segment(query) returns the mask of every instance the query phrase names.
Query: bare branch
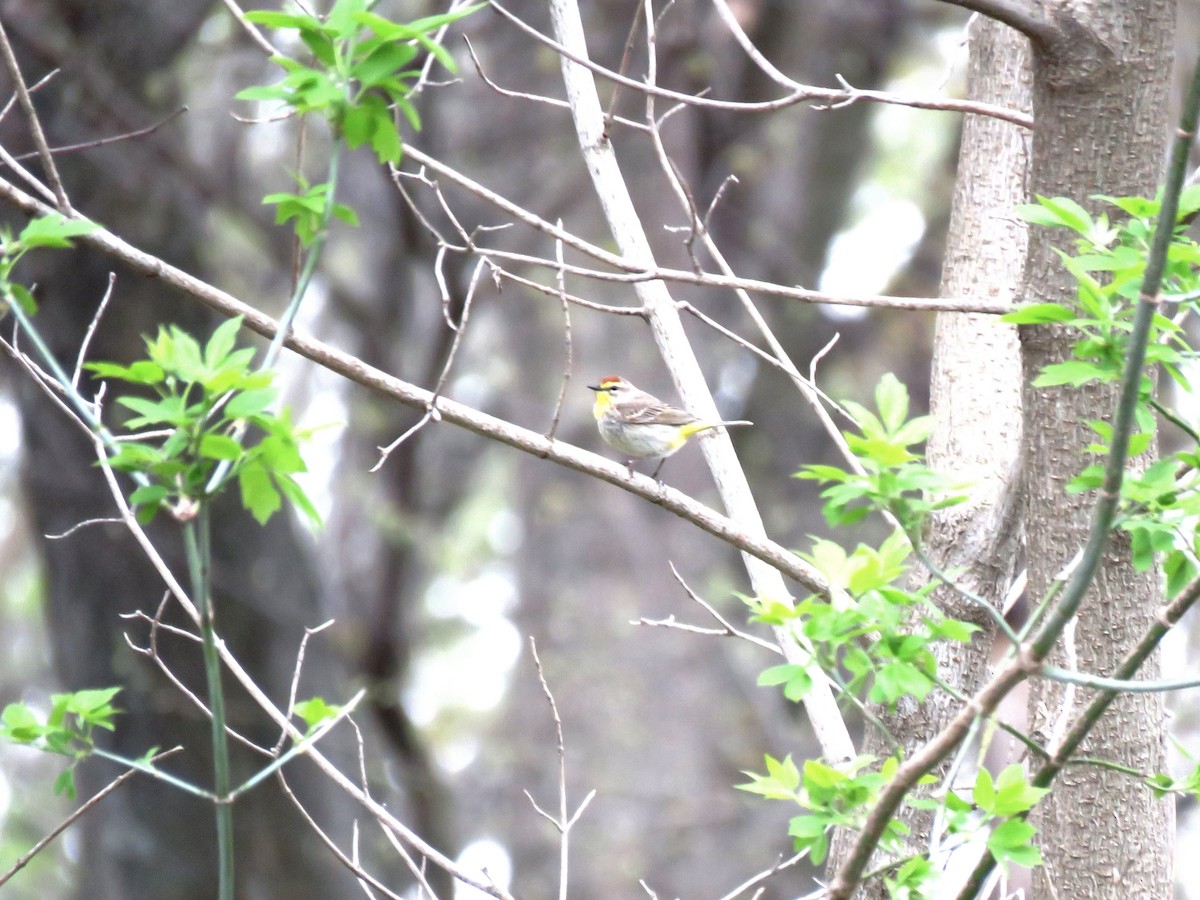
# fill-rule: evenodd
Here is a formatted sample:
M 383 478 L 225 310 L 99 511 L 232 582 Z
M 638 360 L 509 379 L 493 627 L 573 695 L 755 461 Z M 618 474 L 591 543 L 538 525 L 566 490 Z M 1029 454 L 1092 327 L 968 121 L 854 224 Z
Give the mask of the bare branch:
M 65 191 L 41 126 L 40 121 L 21 72 L 14 52 L 2 23 L 0 21 L 0 53 L 3 57 L 6 68 L 13 82 L 17 96 L 27 118 L 31 136 L 37 149 L 44 172 L 55 197 L 59 212 L 67 213 L 71 212 L 71 205 Z
M 1009 26 L 1027 36 L 1030 40 L 1043 46 L 1050 46 L 1063 37 L 1062 31 L 1047 19 L 1035 4 L 1021 0 L 942 0 L 942 2 L 976 12 Z
M 703 106 L 739 112 L 759 112 L 777 110 L 808 101 L 821 101 L 827 104 L 839 104 L 856 97 L 874 102 L 924 109 L 969 113 L 997 118 L 1024 127 L 1032 127 L 1032 118 L 1021 112 L 979 102 L 954 100 L 927 100 L 871 91 L 858 91 L 852 92 L 801 85 L 787 96 L 770 101 L 752 102 L 722 101 L 645 85 L 638 81 L 625 77 L 565 48 L 562 44 L 543 34 L 494 1 L 491 7 L 530 36 L 553 49 L 566 59 L 578 64 L 613 82 L 645 94 L 650 94 L 694 106 Z
M 623 488 L 692 522 L 698 527 L 775 568 L 813 593 L 828 594 L 828 584 L 816 569 L 785 548 L 723 516 L 681 492 L 639 474 L 630 477 L 626 467 L 591 452 L 545 436 L 443 397 L 435 399 L 433 393 L 382 371 L 352 355 L 293 330 L 283 345 L 344 378 L 415 409 L 430 410 L 454 425 Z M 225 292 L 133 246 L 102 228 L 77 239 L 121 260 L 140 273 L 157 278 L 227 316 L 242 316 L 247 328 L 270 339 L 278 332 L 276 320 Z M 0 197 L 25 211 L 40 214 L 45 206 L 0 178 Z M 186 599 L 186 594 L 172 578 L 173 590 Z M 194 608 L 188 599 L 189 615 Z
M 626 258 L 641 266 L 655 267 L 654 255 L 631 198 L 604 127 L 603 115 L 594 80 L 586 70 L 563 58 L 562 72 L 580 146 L 612 235 Z M 654 281 L 638 285 L 638 294 L 647 313 L 656 344 L 686 404 L 701 417 L 718 418 L 716 406 L 684 329 L 677 309 L 664 281 Z M 796 631 L 779 627 L 774 631 L 787 660 L 813 669 L 813 688 L 805 698 L 806 709 L 824 753 L 829 760 L 851 759 L 855 749 L 823 672 L 814 666 L 811 655 L 801 647 Z M 742 530 L 756 538 L 766 538 L 766 531 L 748 483 L 727 434 L 719 434 L 701 445 L 722 501 Z M 551 17 L 558 40 L 569 48 L 572 56 L 587 59 L 586 41 L 578 6 L 571 0 L 551 0 Z M 779 570 L 744 552 L 743 559 L 755 593 L 761 597 L 783 598 L 790 596 Z M 654 13 L 648 2 L 645 8 L 648 43 L 653 43 Z
M 106 289 L 88 327 L 80 346 L 70 384 L 72 391 L 77 391 L 82 370 L 90 344 L 101 319 L 111 299 L 116 278 L 115 273 L 110 272 Z
M 564 269 L 563 246 L 562 241 L 555 241 L 555 256 L 559 267 L 556 280 L 563 318 L 565 360 L 559 395 L 556 401 L 550 427 L 546 433 L 547 438 L 553 440 L 557 432 L 561 414 L 564 405 L 573 367 L 573 348 L 571 328 L 570 308 L 567 298 Z M 562 229 L 561 218 L 556 224 Z
M 555 699 L 546 679 L 534 638 L 530 636 L 530 647 L 540 685 L 547 699 L 555 725 L 557 750 L 559 765 L 558 781 L 559 795 L 559 809 L 557 817 L 549 814 L 540 808 L 528 791 L 524 791 L 536 811 L 550 821 L 560 833 L 560 873 L 559 900 L 567 900 L 568 886 L 569 833 L 596 794 L 595 790 L 590 791 L 573 814 L 568 817 L 567 800 L 565 743 L 563 727 Z
M 454 337 L 425 413 L 421 419 L 390 444 L 380 449 L 380 458 L 369 471 L 375 473 L 384 465 L 391 453 L 430 420 L 440 420 L 436 406 L 465 333 L 473 300 L 484 262 L 481 258 L 476 266 L 465 297 L 462 311 L 457 326 L 452 325 Z
M 244 12 L 234 0 L 223 0 L 226 6 L 254 43 L 258 45 L 268 56 L 277 56 L 281 55 L 279 50 L 272 45 L 257 26 L 246 19 Z
M 51 147 L 49 152 L 54 156 L 84 151 L 149 135 L 154 133 L 164 126 L 188 111 L 188 106 L 182 106 L 151 126 L 107 137 L 74 144 Z M 37 156 L 36 152 L 17 155 L 13 159 L 24 160 Z
M 392 900 L 404 900 L 404 896 L 394 892 L 363 868 L 356 858 L 352 858 L 345 853 L 314 819 L 292 790 L 282 772 L 280 772 L 277 779 L 284 793 L 304 819 L 309 827 L 343 865 L 364 885 L 369 885 L 380 891 Z
M 96 793 L 49 832 L 28 851 L 19 857 L 9 870 L 0 876 L 0 886 L 2 886 L 48 846 L 64 831 L 107 796 L 139 772 L 138 768 L 132 768 L 120 775 Z M 182 750 L 182 747 L 176 747 L 153 756 L 150 762 L 156 763 Z

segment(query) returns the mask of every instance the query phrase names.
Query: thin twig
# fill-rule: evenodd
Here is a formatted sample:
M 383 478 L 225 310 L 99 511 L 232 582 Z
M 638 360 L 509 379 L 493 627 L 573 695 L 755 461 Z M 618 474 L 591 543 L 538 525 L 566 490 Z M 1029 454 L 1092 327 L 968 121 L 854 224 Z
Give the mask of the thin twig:
M 548 684 L 537 649 L 535 637 L 530 636 L 529 642 L 539 682 L 547 699 L 555 725 L 557 753 L 559 765 L 558 780 L 559 808 L 557 817 L 551 816 L 541 809 L 526 790 L 526 795 L 537 812 L 554 824 L 560 835 L 559 900 L 567 900 L 568 886 L 569 835 L 571 830 L 596 794 L 595 789 L 588 793 L 573 814 L 568 816 L 565 742 L 562 721 L 552 692 Z
M 152 134 L 184 113 L 190 110 L 185 104 L 151 126 L 107 137 L 69 145 L 63 145 L 50 148 L 50 153 L 55 156 L 84 151 L 146 136 Z M 22 161 L 36 156 L 35 151 L 14 156 L 14 158 Z
M 308 642 L 310 637 L 332 626 L 335 620 L 331 619 L 315 627 L 305 627 L 298 649 L 289 691 L 289 697 L 286 711 L 289 717 L 294 714 L 297 694 Z M 271 751 L 277 755 L 288 737 L 285 731 Z
M 59 211 L 65 214 L 71 213 L 72 209 L 42 129 L 40 121 L 26 85 L 14 52 L 2 23 L 0 21 L 0 53 L 11 78 L 20 103 L 27 118 L 31 136 L 37 149 L 45 175 L 54 194 Z
M 556 275 L 556 282 L 563 315 L 565 356 L 563 376 L 560 382 L 560 391 L 556 401 L 551 423 L 546 435 L 548 439 L 554 440 L 557 431 L 562 410 L 564 406 L 573 367 L 573 350 L 570 311 L 565 284 L 565 274 L 562 267 L 564 261 L 562 241 L 555 240 L 555 253 L 559 268 Z M 561 230 L 562 224 L 561 218 L 556 224 Z
M 404 900 L 403 896 L 392 891 L 388 887 L 367 871 L 355 860 L 346 855 L 336 843 L 315 820 L 292 790 L 281 770 L 276 778 L 283 792 L 293 804 L 310 828 L 334 855 L 342 865 L 348 869 L 360 882 L 370 885 L 383 893 L 392 900 Z
M 476 266 L 469 283 L 459 321 L 454 329 L 454 336 L 425 413 L 420 420 L 387 446 L 379 448 L 381 457 L 369 471 L 373 473 L 378 471 L 385 463 L 393 451 L 430 420 L 440 420 L 437 404 L 464 336 L 478 282 L 484 267 L 484 260 L 480 259 Z
M 96 525 L 115 524 L 121 524 L 121 519 L 116 517 L 104 517 L 88 519 L 77 523 L 61 533 L 47 533 L 42 536 L 49 540 L 60 540 L 68 537 L 80 530 L 84 528 Z
M 54 68 L 34 84 L 29 86 L 28 90 L 31 95 L 47 84 L 62 71 L 58 68 Z M 1 109 L 0 107 L 0 121 L 7 117 L 8 114 L 18 102 L 18 96 L 15 91 Z
M 112 296 L 116 278 L 116 274 L 110 271 L 106 289 L 94 315 L 91 320 L 80 346 L 70 384 L 72 391 L 78 391 L 79 380 L 89 347 L 101 319 Z
M 254 43 L 258 45 L 268 56 L 282 56 L 279 50 L 273 46 L 256 25 L 247 20 L 243 11 L 234 0 L 223 0 L 226 6 Z
M 623 76 L 568 50 L 561 44 L 526 23 L 493 0 L 491 6 L 514 25 L 564 58 L 580 65 L 608 80 L 647 95 L 652 95 L 694 106 L 701 106 L 737 112 L 761 112 L 781 109 L 797 104 L 816 100 L 828 103 L 841 103 L 852 97 L 845 91 L 803 85 L 789 95 L 769 101 L 749 102 L 715 100 L 656 87 Z M 971 101 L 912 98 L 872 91 L 859 91 L 858 95 L 868 101 L 924 109 L 968 113 L 992 117 L 1024 127 L 1033 127 L 1032 118 L 1026 114 L 990 104 Z
M 28 851 L 19 857 L 9 870 L 0 876 L 0 886 L 2 886 L 39 854 L 63 832 L 107 796 L 121 786 L 140 771 L 136 768 L 130 768 L 96 793 L 49 832 Z M 152 764 L 158 762 L 182 750 L 181 746 L 156 754 L 151 760 Z

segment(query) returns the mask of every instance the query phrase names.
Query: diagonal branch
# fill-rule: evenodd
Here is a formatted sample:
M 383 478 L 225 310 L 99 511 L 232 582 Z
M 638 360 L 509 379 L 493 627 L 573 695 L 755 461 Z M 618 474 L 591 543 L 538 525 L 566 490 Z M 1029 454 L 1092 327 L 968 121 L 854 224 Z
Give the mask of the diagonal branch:
M 610 230 L 623 256 L 639 266 L 655 267 L 653 252 L 614 154 L 593 76 L 585 66 L 571 61 L 587 59 L 585 34 L 577 4 L 571 0 L 551 0 L 551 16 L 557 40 L 569 51 L 561 60 L 564 83 L 582 153 Z M 636 288 L 660 352 L 689 409 L 704 417 L 719 419 L 716 406 L 681 322 L 679 311 L 663 280 L 640 283 Z M 827 679 L 793 631 L 779 628 L 775 635 L 788 660 L 811 670 L 814 686 L 805 699 L 805 706 L 825 758 L 835 762 L 852 759 L 856 753 Z M 723 502 L 740 529 L 758 539 L 766 539 L 765 528 L 747 480 L 727 435 L 720 434 L 702 444 L 705 456 Z M 744 553 L 746 569 L 757 597 L 785 599 L 789 593 L 777 567 L 762 565 L 761 558 Z M 652 27 L 652 11 L 647 10 L 648 27 Z
M 772 567 L 814 593 L 826 595 L 830 587 L 820 573 L 789 550 L 682 493 L 637 473 L 631 479 L 626 467 L 591 452 L 455 402 L 393 376 L 319 340 L 293 331 L 284 344 L 300 355 L 353 382 L 415 408 L 480 435 L 621 487 L 693 523 L 703 530 Z M 137 248 L 102 228 L 77 239 L 127 264 L 134 271 L 158 279 L 226 316 L 243 316 L 246 327 L 269 339 L 278 332 L 278 321 L 224 291 Z M 31 215 L 46 215 L 54 210 L 0 178 L 0 198 Z

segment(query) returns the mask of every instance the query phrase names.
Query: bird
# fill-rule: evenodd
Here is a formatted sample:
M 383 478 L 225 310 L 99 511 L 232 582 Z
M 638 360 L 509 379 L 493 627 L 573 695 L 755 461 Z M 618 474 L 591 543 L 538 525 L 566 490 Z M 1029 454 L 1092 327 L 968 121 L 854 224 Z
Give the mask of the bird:
M 587 385 L 595 394 L 593 413 L 601 436 L 605 442 L 626 456 L 626 464 L 632 477 L 634 459 L 661 458 L 651 477 L 656 478 L 666 458 L 675 453 L 694 435 L 715 428 L 753 424 L 745 420 L 702 420 L 685 410 L 671 406 L 651 394 L 639 389 L 621 376 L 612 375 L 603 377 L 597 385 Z

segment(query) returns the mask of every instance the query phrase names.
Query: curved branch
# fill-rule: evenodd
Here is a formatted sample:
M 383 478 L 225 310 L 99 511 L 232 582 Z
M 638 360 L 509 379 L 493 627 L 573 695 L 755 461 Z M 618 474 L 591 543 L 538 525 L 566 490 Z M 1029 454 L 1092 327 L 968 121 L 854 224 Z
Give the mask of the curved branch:
M 942 0 L 942 2 L 978 13 L 1013 28 L 1025 35 L 1032 41 L 1044 47 L 1052 45 L 1063 36 L 1061 30 L 1044 17 L 1039 9 L 1032 4 L 1021 0 Z

